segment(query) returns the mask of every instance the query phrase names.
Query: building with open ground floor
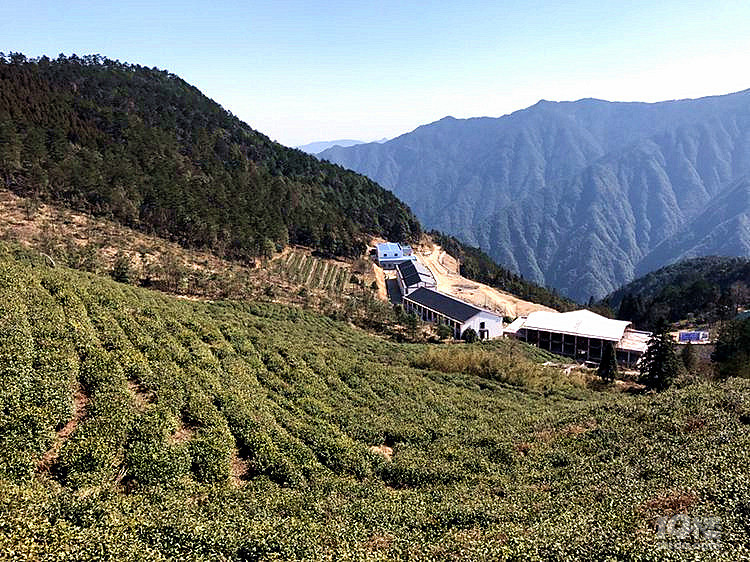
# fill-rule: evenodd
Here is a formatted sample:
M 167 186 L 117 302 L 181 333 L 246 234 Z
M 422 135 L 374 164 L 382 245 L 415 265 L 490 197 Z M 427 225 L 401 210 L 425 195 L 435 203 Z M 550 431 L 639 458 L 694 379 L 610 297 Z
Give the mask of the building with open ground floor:
M 588 310 L 579 310 L 563 313 L 540 311 L 533 312 L 526 317 L 520 317 L 504 329 L 505 335 L 512 336 L 551 352 L 581 361 L 600 362 L 605 345 L 611 343 L 615 348 L 618 363 L 628 366 L 635 366 L 646 349 L 651 333 L 631 329 L 631 322 L 609 319 Z

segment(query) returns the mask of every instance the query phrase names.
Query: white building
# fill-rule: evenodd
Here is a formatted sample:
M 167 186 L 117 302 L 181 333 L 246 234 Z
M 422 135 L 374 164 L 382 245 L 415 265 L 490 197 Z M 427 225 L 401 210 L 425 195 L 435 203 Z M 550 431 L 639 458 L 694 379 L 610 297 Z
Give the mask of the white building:
M 445 294 L 429 288 L 420 287 L 403 296 L 403 306 L 406 311 L 413 312 L 424 321 L 447 325 L 452 329 L 454 337 L 460 338 L 467 329 L 473 328 L 481 340 L 503 336 L 503 323 L 502 318 L 492 313 Z
M 431 271 L 421 263 L 415 260 L 410 260 L 396 265 L 397 280 L 402 295 L 407 295 L 415 290 L 419 288 L 425 288 L 436 289 L 437 285 L 436 281 Z
M 394 269 L 397 264 L 404 262 L 415 260 L 416 256 L 413 255 L 412 249 L 409 245 L 404 245 L 392 242 L 379 243 L 376 247 L 378 263 L 382 269 Z
M 572 357 L 578 360 L 597 362 L 601 360 L 603 348 L 608 343 L 612 343 L 615 348 L 618 362 L 627 365 L 635 365 L 647 348 L 647 343 L 651 333 L 634 330 L 630 326 L 632 322 L 609 319 L 588 310 L 580 310 L 563 313 L 540 311 L 533 312 L 527 317 L 519 317 L 505 329 L 505 334 L 519 339 L 560 355 Z

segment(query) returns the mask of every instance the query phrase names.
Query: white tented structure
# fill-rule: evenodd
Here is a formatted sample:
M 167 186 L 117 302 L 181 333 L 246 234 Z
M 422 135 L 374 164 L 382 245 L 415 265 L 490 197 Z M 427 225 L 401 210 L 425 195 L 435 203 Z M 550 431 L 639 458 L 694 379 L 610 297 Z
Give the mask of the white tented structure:
M 647 342 L 652 333 L 634 330 L 630 326 L 632 322 L 609 319 L 588 310 L 580 310 L 571 312 L 561 313 L 542 311 L 533 312 L 526 317 L 518 318 L 506 328 L 504 333 L 557 354 L 571 357 L 577 360 L 597 362 L 601 360 L 603 348 L 608 342 L 614 344 L 618 363 L 631 366 L 636 364 L 647 348 Z

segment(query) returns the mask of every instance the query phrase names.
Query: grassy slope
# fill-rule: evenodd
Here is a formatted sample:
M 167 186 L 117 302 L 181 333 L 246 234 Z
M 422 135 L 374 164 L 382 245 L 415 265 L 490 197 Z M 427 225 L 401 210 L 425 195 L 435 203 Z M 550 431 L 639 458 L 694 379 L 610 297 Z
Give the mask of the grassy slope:
M 653 518 L 681 511 L 722 516 L 724 555 L 738 559 L 748 555 L 750 506 L 750 429 L 739 420 L 750 418 L 750 383 L 743 381 L 697 385 L 645 397 L 600 393 L 555 381 L 556 375 L 531 361 L 524 347 L 493 344 L 498 372 L 476 369 L 481 376 L 457 373 L 429 347 L 391 343 L 329 319 L 289 307 L 231 302 L 205 303 L 184 301 L 61 268 L 51 269 L 0 256 L 0 552 L 12 558 L 64 558 L 72 550 L 78 558 L 157 559 L 173 557 L 223 559 L 415 558 L 420 559 L 502 557 L 600 559 L 613 556 L 664 560 L 665 554 L 654 550 Z M 81 418 L 64 443 L 57 434 L 74 416 Z M 370 445 L 393 447 L 392 461 L 369 451 Z M 462 346 L 457 354 L 466 368 L 474 352 Z M 59 455 L 39 467 L 41 457 L 57 446 Z M 74 412 L 73 390 L 79 387 L 85 397 Z M 530 380 L 530 384 L 510 386 L 502 380 Z

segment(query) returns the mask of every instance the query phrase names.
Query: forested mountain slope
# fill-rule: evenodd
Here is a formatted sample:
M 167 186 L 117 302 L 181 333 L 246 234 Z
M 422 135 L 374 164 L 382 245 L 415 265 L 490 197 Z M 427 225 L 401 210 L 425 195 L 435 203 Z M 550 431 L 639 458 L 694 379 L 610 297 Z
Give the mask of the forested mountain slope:
M 361 145 L 348 148 L 334 147 L 318 155 L 374 178 L 410 205 L 426 226 L 442 230 L 480 247 L 500 263 L 535 281 L 555 287 L 580 301 L 607 293 L 641 273 L 684 257 L 723 253 L 750 256 L 750 207 L 744 192 L 750 172 L 750 90 L 724 96 L 650 104 L 609 102 L 591 99 L 557 103 L 543 101 L 527 109 L 499 118 L 443 119 L 380 145 Z
M 399 240 L 418 239 L 421 227 L 408 208 L 392 194 L 361 175 L 319 161 L 301 151 L 283 147 L 254 130 L 175 75 L 160 70 L 126 64 L 96 56 L 28 60 L 21 54 L 0 57 L 0 182 L 20 195 L 30 195 L 100 215 L 110 216 L 127 225 L 177 240 L 184 245 L 207 248 L 230 257 L 242 258 L 270 253 L 290 242 L 306 245 L 330 255 L 356 256 L 363 252 L 368 234 Z
M 694 323 L 710 323 L 733 318 L 737 313 L 739 307 L 750 307 L 750 259 L 711 256 L 684 260 L 652 272 L 629 283 L 607 296 L 604 302 L 618 312 L 618 317 L 633 321 L 638 327 L 652 329 L 662 320 L 673 322 L 689 319 Z
M 507 340 L 487 344 L 438 346 L 396 344 L 299 308 L 229 301 L 208 303 L 182 300 L 59 267 L 49 268 L 44 260 L 0 248 L 0 552 L 12 559 L 140 560 L 499 559 L 665 559 L 655 532 L 656 519 L 675 511 L 721 519 L 721 553 L 727 560 L 748 558 L 750 387 L 745 379 L 699 384 L 641 396 L 591 390 L 532 360 L 538 350 Z M 695 550 L 674 549 L 668 559 L 694 558 Z

